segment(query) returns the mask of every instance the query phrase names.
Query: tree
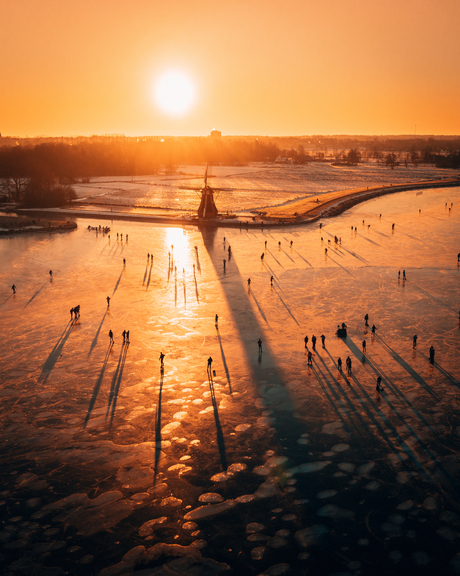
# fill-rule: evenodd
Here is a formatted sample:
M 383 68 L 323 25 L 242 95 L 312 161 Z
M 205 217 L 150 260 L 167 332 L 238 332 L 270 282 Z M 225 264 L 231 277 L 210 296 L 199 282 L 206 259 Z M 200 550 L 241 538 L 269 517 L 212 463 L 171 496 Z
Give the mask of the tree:
M 351 148 L 347 155 L 347 163 L 351 165 L 356 165 L 360 162 L 361 158 L 361 155 L 358 149 L 354 148 Z
M 394 166 L 398 165 L 397 159 L 395 154 L 394 153 L 390 153 L 386 156 L 385 161 L 386 166 L 390 166 L 393 171 L 394 167 Z

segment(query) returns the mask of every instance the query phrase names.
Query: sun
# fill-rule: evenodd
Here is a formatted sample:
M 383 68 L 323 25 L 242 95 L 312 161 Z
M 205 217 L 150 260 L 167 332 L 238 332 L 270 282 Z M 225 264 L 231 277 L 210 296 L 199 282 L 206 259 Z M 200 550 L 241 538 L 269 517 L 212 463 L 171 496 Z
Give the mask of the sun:
M 180 71 L 168 71 L 160 76 L 157 81 L 155 87 L 155 95 L 156 101 L 161 110 L 166 113 L 172 115 L 182 115 L 189 111 L 195 100 L 195 87 L 192 81 L 188 75 Z

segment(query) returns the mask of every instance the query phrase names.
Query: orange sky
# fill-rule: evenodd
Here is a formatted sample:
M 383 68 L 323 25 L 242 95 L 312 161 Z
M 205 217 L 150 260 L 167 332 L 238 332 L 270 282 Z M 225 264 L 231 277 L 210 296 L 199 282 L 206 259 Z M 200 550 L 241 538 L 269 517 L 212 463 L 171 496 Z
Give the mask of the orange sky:
M 0 133 L 8 136 L 119 134 L 206 135 L 215 127 L 225 134 L 293 135 L 314 134 L 413 134 L 417 124 L 417 134 L 460 134 L 460 0 L 219 0 L 0 0 L 1 28 L 0 73 Z M 152 97 L 154 81 L 161 72 L 172 68 L 186 71 L 196 84 L 197 100 L 190 113 L 177 119 L 158 110 Z

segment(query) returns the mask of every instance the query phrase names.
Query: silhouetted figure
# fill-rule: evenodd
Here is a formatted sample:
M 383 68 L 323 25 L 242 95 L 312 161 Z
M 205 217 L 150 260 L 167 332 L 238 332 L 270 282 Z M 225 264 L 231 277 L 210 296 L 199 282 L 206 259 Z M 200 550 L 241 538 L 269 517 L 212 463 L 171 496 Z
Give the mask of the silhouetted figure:
M 108 295 L 106 299 L 107 301 L 107 305 L 109 308 L 110 304 L 110 298 Z
M 270 281 L 271 281 L 271 285 L 273 286 L 273 282 L 274 278 L 272 274 Z M 459 318 L 460 316 L 460 311 L 459 313 Z
M 208 379 L 212 379 L 212 364 L 213 360 L 212 357 L 209 357 L 207 363 L 207 367 Z
M 78 317 L 80 317 L 80 305 L 77 305 L 74 309 L 74 313 L 75 319 Z
M 14 283 L 12 286 L 13 295 L 14 294 L 16 293 L 16 287 Z
M 226 259 L 223 259 L 223 269 L 225 273 L 226 270 Z M 195 265 L 193 265 L 194 267 L 194 272 L 195 270 Z
M 267 241 L 265 241 L 265 248 L 267 248 Z M 460 258 L 460 253 L 459 255 L 459 260 Z
M 400 278 L 401 273 L 399 269 L 398 274 L 398 279 L 400 279 Z
M 308 335 L 306 335 L 304 339 L 305 347 L 306 349 L 308 345 Z
M 71 308 L 70 312 L 71 316 L 71 319 L 73 319 L 74 309 L 75 308 Z
M 259 337 L 258 343 L 258 347 L 259 355 L 262 354 L 262 341 Z
M 433 346 L 431 346 L 429 351 L 430 363 L 434 363 L 435 350 Z
M 279 248 L 281 245 L 281 241 L 279 241 L 278 244 Z
M 262 262 L 264 259 L 264 253 L 262 253 L 261 258 Z
M 352 369 L 352 362 L 349 356 L 348 356 L 346 360 L 346 364 L 347 370 L 348 375 L 351 375 Z
M 161 351 L 159 358 L 161 366 L 165 365 L 164 364 L 164 361 L 165 355 Z
M 218 314 L 216 314 L 215 317 L 215 324 L 217 327 L 218 323 Z
M 126 234 L 126 242 L 128 242 L 128 234 Z
M 320 223 L 319 226 L 320 229 L 322 229 L 322 223 Z
M 363 355 L 366 351 L 366 340 L 363 340 L 362 343 L 362 347 Z
M 364 318 L 365 322 L 365 325 L 368 326 L 368 319 L 369 317 L 367 313 L 366 314 Z
M 394 231 L 395 225 L 393 222 L 392 227 L 393 232 Z
M 327 254 L 327 252 L 328 250 L 326 246 L 325 251 L 326 256 Z
M 376 387 L 376 391 L 379 393 L 384 390 L 382 386 L 381 385 L 382 379 L 380 375 L 377 378 Z
M 317 340 L 315 335 L 313 335 L 312 338 L 312 346 L 314 350 L 316 346 L 316 340 Z
M 126 332 L 124 329 L 122 333 L 123 338 L 123 342 L 127 341 L 126 340 Z
M 50 270 L 49 273 L 49 274 L 52 279 L 53 274 L 52 270 Z
M 403 280 L 407 279 L 406 278 L 406 274 L 404 269 L 403 271 Z
M 251 281 L 251 280 L 249 277 L 247 281 L 248 287 L 250 287 Z
M 290 242 L 290 247 L 292 247 L 293 243 L 292 239 Z
M 128 345 L 130 344 L 129 333 L 130 335 L 129 329 L 126 333 L 126 341 Z
M 126 260 L 127 259 L 123 258 L 123 263 L 124 267 L 126 264 Z
M 340 357 L 339 356 L 337 363 L 339 372 L 340 371 L 342 371 L 342 361 Z
M 459 252 L 457 259 L 458 257 L 458 262 L 460 262 L 460 254 Z
M 416 335 L 414 335 L 413 338 L 413 348 L 416 348 L 417 342 L 417 340 L 418 336 Z
M 151 254 L 151 263 L 153 263 L 153 254 Z
M 375 334 L 376 329 L 375 325 L 373 325 L 371 330 L 372 334 Z
M 322 345 L 323 349 L 325 346 L 325 336 L 323 335 L 321 335 Z
M 114 342 L 112 329 L 111 331 L 110 329 L 108 334 L 110 339 L 110 344 L 113 344 Z
M 147 258 L 147 260 L 150 260 L 150 253 L 148 253 Z
M 308 357 L 307 364 L 311 366 L 312 364 L 312 352 L 310 351 L 308 351 Z

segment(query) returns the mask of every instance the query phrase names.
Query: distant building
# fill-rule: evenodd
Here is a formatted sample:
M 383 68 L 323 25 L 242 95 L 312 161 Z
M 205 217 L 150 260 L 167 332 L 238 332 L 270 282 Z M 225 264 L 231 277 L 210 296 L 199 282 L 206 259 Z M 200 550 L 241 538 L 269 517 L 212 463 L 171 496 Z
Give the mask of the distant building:
M 210 134 L 210 137 L 214 139 L 220 139 L 221 137 L 221 132 L 217 130 L 213 129 Z

